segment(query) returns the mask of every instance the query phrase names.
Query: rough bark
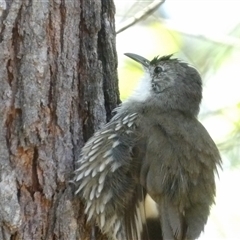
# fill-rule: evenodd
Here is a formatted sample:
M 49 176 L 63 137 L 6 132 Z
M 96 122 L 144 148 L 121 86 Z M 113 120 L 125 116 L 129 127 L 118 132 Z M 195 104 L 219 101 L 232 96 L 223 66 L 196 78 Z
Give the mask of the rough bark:
M 119 103 L 119 96 L 117 82 L 117 60 L 115 48 L 114 7 L 112 0 L 46 0 L 42 1 L 22 0 L 7 1 L 7 8 L 3 13 L 0 20 L 0 187 L 0 239 L 6 240 L 21 239 L 27 240 L 34 239 L 89 239 L 90 227 L 86 225 L 82 203 L 73 196 L 72 190 L 68 183 L 83 144 L 101 124 L 105 123 L 110 118 L 112 109 Z

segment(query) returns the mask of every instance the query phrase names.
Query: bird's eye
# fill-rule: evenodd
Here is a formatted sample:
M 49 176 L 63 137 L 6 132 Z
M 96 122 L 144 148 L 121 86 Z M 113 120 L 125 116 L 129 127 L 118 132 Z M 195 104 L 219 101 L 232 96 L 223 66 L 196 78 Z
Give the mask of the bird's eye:
M 163 72 L 164 71 L 163 67 L 158 66 L 158 68 L 157 66 L 154 70 L 154 73 L 158 74 L 159 73 Z

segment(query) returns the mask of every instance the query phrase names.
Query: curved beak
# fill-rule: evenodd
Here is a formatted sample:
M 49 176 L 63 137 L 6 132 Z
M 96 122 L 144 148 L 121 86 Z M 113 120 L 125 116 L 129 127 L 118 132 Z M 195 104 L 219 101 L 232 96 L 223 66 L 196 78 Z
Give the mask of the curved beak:
M 133 53 L 126 53 L 123 55 L 125 55 L 141 64 L 145 67 L 149 67 L 150 63 L 150 61 L 143 57 Z

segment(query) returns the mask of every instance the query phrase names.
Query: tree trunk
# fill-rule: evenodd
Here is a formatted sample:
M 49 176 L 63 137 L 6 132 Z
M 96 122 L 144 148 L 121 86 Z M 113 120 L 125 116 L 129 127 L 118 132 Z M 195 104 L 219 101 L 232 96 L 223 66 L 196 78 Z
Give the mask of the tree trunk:
M 0 239 L 6 240 L 59 239 L 89 239 L 91 229 L 86 224 L 81 202 L 74 197 L 72 189 L 68 182 L 74 169 L 74 164 L 78 159 L 83 144 L 93 133 L 97 129 L 111 117 L 111 111 L 119 102 L 119 97 L 117 77 L 117 59 L 115 47 L 114 6 L 112 0 L 46 0 L 42 1 L 22 0 L 9 0 L 0 20 Z

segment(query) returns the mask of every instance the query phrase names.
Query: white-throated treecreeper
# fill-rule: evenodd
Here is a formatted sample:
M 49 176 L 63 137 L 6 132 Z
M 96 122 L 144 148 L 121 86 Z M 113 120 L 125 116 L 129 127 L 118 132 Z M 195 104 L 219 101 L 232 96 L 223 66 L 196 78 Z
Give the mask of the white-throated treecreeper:
M 190 240 L 197 239 L 203 230 L 208 218 L 211 206 L 214 202 L 215 192 L 215 185 L 214 174 L 217 170 L 217 166 L 222 164 L 218 149 L 206 130 L 197 119 L 200 104 L 202 97 L 202 80 L 195 68 L 177 59 L 172 58 L 172 55 L 155 58 L 151 61 L 133 53 L 126 53 L 127 56 L 142 64 L 145 74 L 134 94 L 131 96 L 116 109 L 116 115 L 100 130 L 95 133 L 87 142 L 82 150 L 73 181 L 76 187 L 75 193 L 85 202 L 85 212 L 89 221 L 94 221 L 110 240 Z M 149 209 L 149 199 L 152 203 Z

